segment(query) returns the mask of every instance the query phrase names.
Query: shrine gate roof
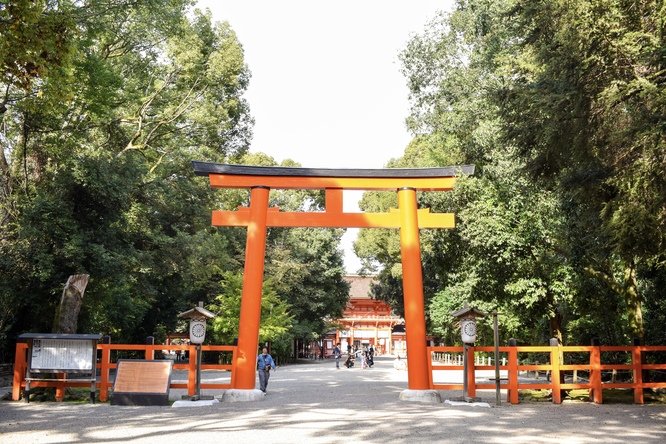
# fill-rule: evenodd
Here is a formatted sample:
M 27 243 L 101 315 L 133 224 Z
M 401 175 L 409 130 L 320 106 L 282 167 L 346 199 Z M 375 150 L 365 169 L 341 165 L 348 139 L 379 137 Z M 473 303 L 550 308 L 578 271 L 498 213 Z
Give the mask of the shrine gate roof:
M 289 167 L 234 165 L 208 162 L 192 161 L 195 174 L 202 176 L 206 176 L 210 174 L 259 176 L 280 176 L 350 178 L 417 178 L 440 177 L 453 177 L 461 175 L 474 175 L 475 165 L 452 166 L 429 168 L 393 168 L 371 169 L 340 169 Z

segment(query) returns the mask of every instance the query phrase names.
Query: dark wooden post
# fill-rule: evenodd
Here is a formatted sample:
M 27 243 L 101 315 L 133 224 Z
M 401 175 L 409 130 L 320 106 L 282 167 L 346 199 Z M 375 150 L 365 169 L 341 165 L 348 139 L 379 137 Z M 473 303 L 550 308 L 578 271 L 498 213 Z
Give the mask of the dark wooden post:
M 155 349 L 146 347 L 145 354 L 145 359 L 150 360 L 154 360 L 154 350 Z M 146 337 L 146 345 L 154 345 L 154 338 L 153 336 L 150 336 Z

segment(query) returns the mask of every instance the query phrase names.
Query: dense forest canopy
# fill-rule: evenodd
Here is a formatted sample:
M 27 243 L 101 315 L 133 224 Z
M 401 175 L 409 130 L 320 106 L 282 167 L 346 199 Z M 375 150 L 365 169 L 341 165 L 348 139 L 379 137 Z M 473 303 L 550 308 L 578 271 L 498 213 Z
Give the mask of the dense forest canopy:
M 408 167 L 466 163 L 477 164 L 476 176 L 460 181 L 455 191 L 442 196 L 421 195 L 420 205 L 457 213 L 457 229 L 446 232 L 423 233 L 425 291 L 430 329 L 448 343 L 457 341 L 449 315 L 466 300 L 481 309 L 502 311 L 504 340 L 512 335 L 524 343 L 543 344 L 550 336 L 567 343 L 587 344 L 593 336 L 608 344 L 627 344 L 632 337 L 654 344 L 663 343 L 666 212 L 666 7 L 663 1 L 598 1 L 460 0 L 451 13 L 443 13 L 429 23 L 422 34 L 413 36 L 400 56 L 410 90 L 412 107 L 407 123 L 416 136 L 402 158 L 395 160 L 393 166 Z M 374 289 L 378 298 L 401 304 L 399 253 L 391 236 L 363 230 L 354 247 L 369 270 L 381 270 L 381 284 Z M 380 195 L 366 193 L 363 208 L 384 209 L 392 203 Z
M 457 214 L 455 230 L 421 230 L 428 331 L 449 345 L 460 340 L 450 315 L 466 301 L 482 311 L 500 310 L 502 341 L 515 336 L 521 343 L 542 344 L 554 336 L 564 343 L 587 344 L 594 336 L 609 344 L 624 344 L 635 337 L 653 345 L 666 342 L 662 326 L 666 321 L 666 148 L 666 6 L 663 1 L 458 0 L 452 12 L 442 12 L 408 41 L 399 54 L 412 105 L 405 123 L 415 136 L 401 158 L 388 161 L 388 167 L 423 167 L 476 164 L 476 175 L 460 179 L 453 192 L 418 194 L 419 206 Z M 63 287 L 70 274 L 90 274 L 78 325 L 80 332 L 110 334 L 114 342 L 141 342 L 150 334 L 160 342 L 167 334 L 185 327 L 176 316 L 200 302 L 217 314 L 207 341 L 230 344 L 237 335 L 246 230 L 210 227 L 210 211 L 248 205 L 247 190 L 211 190 L 206 180 L 194 175 L 190 160 L 271 166 L 279 164 L 270 156 L 249 152 L 254 121 L 243 95 L 252 77 L 241 44 L 229 22 L 215 23 L 190 0 L 0 1 L 0 354 L 0 361 L 10 361 L 18 333 L 51 331 Z M 270 229 L 268 235 L 260 341 L 272 341 L 278 353 L 288 353 L 293 339 L 317 340 L 330 329 L 329 320 L 340 316 L 348 298 L 340 241 L 343 230 L 307 229 Z M 354 246 L 367 271 L 380 275 L 373 295 L 402 312 L 402 271 L 397 230 L 362 230 Z M 269 203 L 289 211 L 324 208 L 323 192 L 272 190 Z M 385 211 L 397 205 L 395 193 L 366 192 L 361 203 L 364 211 Z M 491 343 L 489 321 L 480 326 L 479 342 Z M 299 166 L 286 159 L 283 166 Z
M 237 315 L 244 258 L 245 230 L 210 227 L 211 210 L 249 204 L 249 193 L 241 190 L 212 191 L 206 179 L 194 175 L 191 160 L 276 166 L 275 159 L 249 152 L 253 122 L 244 94 L 251 77 L 241 45 L 229 23 L 212 23 L 210 13 L 194 10 L 191 0 L 97 0 L 93 1 L 0 1 L 0 62 L 0 119 L 0 361 L 11 360 L 16 336 L 23 332 L 50 332 L 65 283 L 72 274 L 90 274 L 78 323 L 79 332 L 109 334 L 114 342 L 143 342 L 148 334 L 163 342 L 167 333 L 187 327 L 176 315 L 201 302 L 218 314 L 209 341 L 231 344 L 238 331 Z M 347 297 L 339 230 L 302 230 L 296 233 L 278 229 L 269 231 L 261 341 L 273 341 L 278 350 L 288 350 L 291 338 L 316 339 L 327 330 L 326 318 L 340 316 Z M 324 198 L 319 193 L 271 192 L 271 204 L 296 211 L 306 205 L 322 208 Z

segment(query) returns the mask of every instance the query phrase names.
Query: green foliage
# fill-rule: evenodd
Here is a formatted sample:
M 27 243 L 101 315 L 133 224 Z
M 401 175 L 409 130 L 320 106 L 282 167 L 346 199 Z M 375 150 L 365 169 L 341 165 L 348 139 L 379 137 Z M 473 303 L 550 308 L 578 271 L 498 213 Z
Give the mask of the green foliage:
M 215 298 L 214 302 L 207 308 L 218 315 L 213 319 L 211 335 L 208 340 L 218 344 L 231 344 L 233 340 L 238 338 L 240 312 L 242 293 L 243 276 L 238 272 L 226 272 L 219 284 L 223 292 Z M 261 319 L 259 335 L 259 342 L 288 342 L 292 338 L 288 334 L 292 326 L 292 317 L 289 313 L 289 305 L 280 299 L 269 285 L 264 285 L 262 297 Z
M 211 24 L 210 16 L 196 12 L 188 19 L 187 2 L 176 0 L 152 0 L 144 2 L 102 1 L 85 5 L 62 3 L 59 10 L 44 2 L 16 3 L 1 12 L 17 17 L 34 13 L 30 8 L 45 7 L 38 20 L 65 18 L 76 32 L 41 37 L 68 43 L 67 52 L 50 55 L 43 60 L 48 66 L 35 70 L 29 82 L 15 83 L 16 74 L 3 63 L 3 146 L 1 159 L 0 232 L 2 306 L 10 307 L 1 314 L 0 331 L 10 340 L 21 331 L 50 331 L 53 314 L 68 275 L 78 273 L 91 274 L 79 320 L 80 330 L 110 334 L 114 341 L 140 341 L 157 330 L 175 330 L 178 313 L 197 302 L 212 300 L 219 290 L 213 284 L 228 270 L 239 269 L 241 250 L 235 232 L 210 228 L 210 210 L 218 206 L 216 195 L 205 180 L 193 175 L 191 159 L 219 161 L 241 155 L 247 150 L 252 122 L 242 95 L 250 79 L 240 44 L 228 24 Z M 17 28 L 13 39 L 27 38 L 26 44 L 50 44 L 35 42 Z M 0 354 L 5 360 L 7 350 L 2 348 Z
M 432 331 L 452 340 L 446 313 L 465 300 L 481 305 L 488 303 L 509 315 L 506 319 L 515 338 L 539 341 L 552 335 L 564 340 L 563 331 L 568 328 L 571 339 L 587 341 L 594 335 L 620 344 L 643 332 L 643 296 L 653 297 L 646 319 L 652 318 L 661 296 L 652 283 L 664 275 L 663 261 L 665 198 L 663 151 L 663 36 L 657 1 L 632 6 L 615 2 L 499 1 L 460 0 L 452 13 L 442 14 L 427 25 L 423 34 L 412 37 L 401 56 L 413 106 L 407 125 L 417 134 L 401 159 L 394 160 L 391 166 L 438 166 L 471 163 L 478 165 L 474 178 L 460 181 L 452 193 L 422 193 L 418 204 L 438 212 L 456 212 L 458 224 L 453 232 L 421 231 L 425 297 Z M 369 269 L 380 270 L 380 282 L 375 296 L 393 303 L 400 309 L 400 258 L 394 235 L 367 232 L 362 232 L 355 246 Z M 379 196 L 366 192 L 365 209 L 386 209 Z
M 629 312 L 628 330 L 632 336 L 643 337 L 641 298 L 635 272 L 664 251 L 663 209 L 666 204 L 663 153 L 665 147 L 663 134 L 664 98 L 662 7 L 658 1 L 629 4 L 606 1 L 569 4 L 549 0 L 545 2 L 517 2 L 514 33 L 525 37 L 508 46 L 507 53 L 519 55 L 505 60 L 506 84 L 497 94 L 502 117 L 505 121 L 505 139 L 516 145 L 534 177 L 548 186 L 565 187 L 570 193 L 570 205 L 577 207 L 576 213 L 598 231 L 596 242 L 587 242 L 584 269 L 623 299 Z
M 266 272 L 269 277 L 267 281 L 270 286 L 290 307 L 289 312 L 294 318 L 293 337 L 309 340 L 318 338 L 328 331 L 327 319 L 336 319 L 341 317 L 349 297 L 349 284 L 342 280 L 345 274 L 342 253 L 339 247 L 342 230 L 309 228 L 275 229 L 267 246 L 267 255 Z

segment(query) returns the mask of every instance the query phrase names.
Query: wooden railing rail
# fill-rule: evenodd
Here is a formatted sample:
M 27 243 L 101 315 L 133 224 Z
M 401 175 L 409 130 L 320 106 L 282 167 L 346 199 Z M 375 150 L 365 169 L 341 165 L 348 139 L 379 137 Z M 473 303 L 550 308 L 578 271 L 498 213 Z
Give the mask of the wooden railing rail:
M 518 391 L 528 389 L 551 389 L 553 403 L 562 403 L 561 390 L 587 389 L 591 400 L 598 404 L 603 402 L 602 389 L 632 389 L 634 393 L 634 403 L 643 404 L 643 390 L 649 388 L 666 388 L 666 382 L 643 381 L 643 371 L 666 371 L 666 357 L 663 362 L 647 364 L 643 363 L 644 355 L 651 353 L 666 353 L 666 346 L 501 346 L 499 352 L 505 364 L 500 365 L 500 370 L 506 372 L 507 378 L 500 383 L 500 389 L 507 390 L 507 401 L 515 405 L 519 402 Z M 112 357 L 113 352 L 135 351 L 145 359 L 154 359 L 155 351 L 188 351 L 191 357 L 196 357 L 196 345 L 130 344 L 97 344 L 98 358 L 100 401 L 107 402 L 109 390 L 113 385 L 109 372 L 117 367 L 116 359 Z M 496 388 L 495 382 L 476 382 L 475 371 L 480 370 L 495 370 L 495 365 L 476 365 L 474 357 L 476 353 L 483 353 L 488 356 L 493 356 L 494 347 L 471 347 L 468 351 L 468 386 L 469 396 L 476 396 L 476 390 L 488 390 Z M 16 343 L 12 399 L 19 400 L 21 390 L 25 388 L 25 378 L 27 367 L 27 343 Z M 174 389 L 187 389 L 189 396 L 195 395 L 196 385 L 196 359 L 191 359 L 186 363 L 174 362 L 174 370 L 187 370 L 187 383 L 172 382 L 170 387 Z M 430 389 L 439 390 L 463 390 L 463 383 L 438 383 L 434 381 L 433 370 L 464 370 L 463 365 L 445 365 L 429 360 Z M 201 364 L 202 370 L 219 370 L 231 372 L 231 383 L 220 384 L 201 382 L 200 389 L 227 389 L 233 386 L 235 374 L 232 364 Z M 41 381 L 32 382 L 32 387 L 55 387 L 59 390 L 69 387 L 88 387 L 90 382 L 78 382 L 74 379 L 65 382 Z M 519 382 L 520 373 L 545 371 L 555 376 L 541 382 Z M 610 371 L 631 371 L 631 381 L 613 382 L 603 382 L 602 373 Z M 578 371 L 589 373 L 589 381 L 571 383 L 561 382 L 560 373 Z M 589 354 L 589 362 L 582 364 L 565 364 L 560 358 L 568 353 Z M 231 363 L 235 362 L 237 347 L 231 346 L 202 345 L 202 352 L 232 352 Z M 518 357 L 532 353 L 548 356 L 548 363 L 520 363 Z M 626 353 L 628 364 L 602 362 L 604 353 Z M 463 354 L 463 347 L 427 347 L 431 355 L 445 353 Z
M 112 352 L 127 351 L 134 351 L 141 355 L 141 359 L 154 360 L 155 351 L 169 350 L 174 351 L 188 351 L 191 358 L 187 363 L 174 362 L 173 369 L 187 371 L 187 383 L 177 382 L 171 382 L 170 389 L 187 389 L 189 396 L 194 396 L 196 388 L 196 345 L 132 344 L 97 344 L 98 356 L 97 368 L 99 372 L 99 381 L 98 385 L 100 392 L 99 398 L 101 402 L 107 402 L 109 390 L 114 385 L 110 375 L 111 371 L 117 368 L 117 362 L 112 357 Z M 25 379 L 27 367 L 27 355 L 28 347 L 26 343 L 17 343 L 15 356 L 12 399 L 19 400 L 21 391 L 25 386 Z M 231 383 L 206 383 L 203 379 L 200 384 L 200 389 L 226 389 L 232 387 L 234 375 L 233 364 L 218 364 L 202 363 L 201 370 L 210 370 L 231 371 Z M 59 391 L 67 387 L 89 387 L 90 383 L 78 382 L 74 379 L 58 383 L 50 381 L 33 381 L 30 387 L 56 387 Z M 237 347 L 225 345 L 201 345 L 202 353 L 209 352 L 232 352 L 231 363 L 235 362 Z
M 533 389 L 552 389 L 552 401 L 558 404 L 562 402 L 561 390 L 588 389 L 590 399 L 596 403 L 603 403 L 602 389 L 632 389 L 634 393 L 634 402 L 641 405 L 644 401 L 643 390 L 649 388 L 666 388 L 666 381 L 652 382 L 643 381 L 643 372 L 648 370 L 659 371 L 666 371 L 666 357 L 660 363 L 644 364 L 643 359 L 646 354 L 660 352 L 666 354 L 666 346 L 503 346 L 498 348 L 505 364 L 500 365 L 500 370 L 508 374 L 507 378 L 500 383 L 500 389 L 507 390 L 507 401 L 513 404 L 519 403 L 518 390 Z M 473 356 L 480 352 L 490 356 L 494 354 L 494 347 L 471 347 L 468 351 L 468 395 L 472 397 L 476 396 L 476 390 L 487 390 L 496 388 L 495 382 L 476 382 L 475 374 L 477 370 L 495 370 L 495 365 L 477 365 Z M 464 370 L 463 365 L 442 365 L 431 360 L 429 364 L 430 388 L 436 390 L 463 390 L 463 383 L 439 383 L 434 381 L 433 370 Z M 617 382 L 602 382 L 602 371 L 631 371 L 632 376 L 631 381 Z M 520 382 L 518 377 L 521 372 L 537 372 L 544 371 L 556 376 L 542 382 Z M 589 372 L 589 381 L 566 383 L 558 376 L 563 372 Z M 538 353 L 549 357 L 547 363 L 519 364 L 518 355 Z M 630 363 L 623 364 L 602 362 L 603 353 L 626 353 Z M 437 346 L 428 348 L 431 356 L 446 353 L 463 354 L 463 347 L 451 347 Z M 566 364 L 567 359 L 561 360 L 568 353 L 589 354 L 589 362 L 582 364 Z

